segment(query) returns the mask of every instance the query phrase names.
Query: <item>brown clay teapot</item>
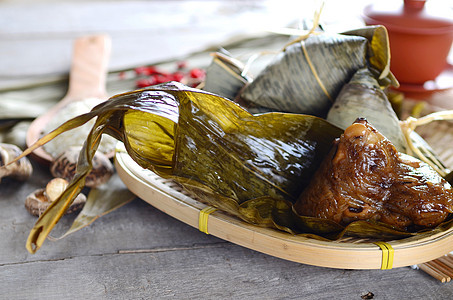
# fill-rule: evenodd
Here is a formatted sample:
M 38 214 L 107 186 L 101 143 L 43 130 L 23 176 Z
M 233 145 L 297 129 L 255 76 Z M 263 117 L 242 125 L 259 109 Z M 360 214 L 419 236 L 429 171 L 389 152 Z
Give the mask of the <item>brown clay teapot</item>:
M 402 84 L 422 84 L 427 81 L 435 79 L 447 66 L 447 59 L 453 40 L 453 12 L 452 7 L 440 7 L 441 1 L 412 0 L 396 1 L 377 1 L 373 4 L 369 5 L 363 10 L 363 19 L 367 25 L 383 25 L 388 29 L 391 54 L 391 71 Z

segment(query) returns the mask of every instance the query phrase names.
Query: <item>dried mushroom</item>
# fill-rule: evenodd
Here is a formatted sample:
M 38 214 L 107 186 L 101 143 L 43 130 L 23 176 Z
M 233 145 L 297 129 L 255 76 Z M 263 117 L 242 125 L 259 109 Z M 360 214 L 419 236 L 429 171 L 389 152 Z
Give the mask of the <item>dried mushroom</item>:
M 64 191 L 68 185 L 68 181 L 62 178 L 54 178 L 47 184 L 45 190 L 44 194 L 49 200 L 51 202 L 55 201 Z
M 0 183 L 2 178 L 6 177 L 10 177 L 19 180 L 25 180 L 29 178 L 32 173 L 33 169 L 31 164 L 28 158 L 24 157 L 17 161 L 9 165 L 8 164 L 14 160 L 18 156 L 23 152 L 18 146 L 12 144 L 0 143 Z
M 54 201 L 61 195 L 68 185 L 68 181 L 64 179 L 60 178 L 53 178 L 46 186 L 46 188 L 39 189 L 27 196 L 25 203 L 25 207 L 32 215 L 36 216 L 40 216 L 50 205 Z M 78 211 L 83 207 L 86 201 L 86 196 L 83 194 L 79 194 L 66 212 L 66 214 Z
M 63 178 L 70 181 L 76 172 L 76 167 L 80 149 L 76 147 L 72 147 L 61 153 L 51 164 L 50 169 L 52 176 L 59 178 Z M 94 156 L 92 163 L 93 163 L 93 168 L 86 178 L 85 186 L 90 187 L 96 187 L 108 181 L 112 175 L 114 171 L 113 165 L 106 155 L 98 151 Z

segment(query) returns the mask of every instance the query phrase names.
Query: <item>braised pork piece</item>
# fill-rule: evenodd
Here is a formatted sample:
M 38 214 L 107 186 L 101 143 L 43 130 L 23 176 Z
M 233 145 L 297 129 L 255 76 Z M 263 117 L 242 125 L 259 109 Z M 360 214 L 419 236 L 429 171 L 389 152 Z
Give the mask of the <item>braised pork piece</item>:
M 310 184 L 302 194 L 296 203 L 294 208 L 299 215 L 309 216 L 329 219 L 340 224 L 345 225 L 357 220 L 368 220 L 377 221 L 388 224 L 399 230 L 412 231 L 436 226 L 446 219 L 449 213 L 453 212 L 453 190 L 449 183 L 440 176 L 426 164 L 410 156 L 398 153 L 394 146 L 380 133 L 364 119 L 357 119 L 352 125 L 347 128 L 342 136 L 336 140 L 332 150 L 323 162 Z

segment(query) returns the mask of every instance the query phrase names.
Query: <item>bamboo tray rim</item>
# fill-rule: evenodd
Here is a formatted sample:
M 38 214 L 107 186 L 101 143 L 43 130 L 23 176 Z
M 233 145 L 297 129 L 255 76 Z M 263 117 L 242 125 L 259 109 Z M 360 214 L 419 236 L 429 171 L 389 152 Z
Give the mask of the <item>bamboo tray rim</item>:
M 301 236 L 295 236 L 285 232 L 253 225 L 218 210 L 210 214 L 207 222 L 209 234 L 253 250 L 284 259 L 300 263 L 323 267 L 347 269 L 382 269 L 383 253 L 379 246 L 371 242 L 330 241 L 323 241 Z M 160 177 L 151 171 L 141 168 L 126 152 L 123 144 L 119 142 L 115 156 L 115 165 L 119 176 L 130 191 L 151 205 L 169 215 L 193 227 L 198 228 L 200 211 L 207 206 L 189 196 L 174 182 Z M 453 250 L 453 227 L 446 231 L 387 242 L 394 248 L 393 268 L 415 265 L 435 259 Z

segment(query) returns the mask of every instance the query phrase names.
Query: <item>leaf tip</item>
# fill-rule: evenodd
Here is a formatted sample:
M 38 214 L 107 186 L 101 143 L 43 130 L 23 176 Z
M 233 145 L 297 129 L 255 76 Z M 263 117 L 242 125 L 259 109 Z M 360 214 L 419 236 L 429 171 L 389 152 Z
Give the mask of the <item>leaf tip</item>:
M 41 234 L 43 230 L 43 226 L 38 226 L 40 227 L 34 227 L 31 231 L 27 240 L 26 244 L 26 248 L 31 254 L 35 254 L 38 249 L 40 248 L 46 237 L 47 236 L 42 236 Z

